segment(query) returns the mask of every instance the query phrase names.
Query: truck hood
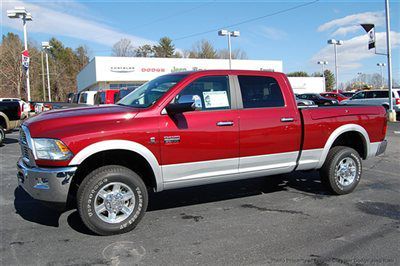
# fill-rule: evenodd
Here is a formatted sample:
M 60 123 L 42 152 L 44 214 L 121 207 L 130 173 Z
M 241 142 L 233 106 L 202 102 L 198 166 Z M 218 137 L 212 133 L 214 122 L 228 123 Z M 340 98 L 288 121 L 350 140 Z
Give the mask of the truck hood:
M 97 126 L 113 123 L 119 123 L 123 121 L 129 120 L 135 117 L 139 111 L 139 109 L 125 106 L 115 105 L 100 105 L 102 106 L 84 107 L 50 111 L 42 113 L 25 121 L 23 124 L 29 128 L 31 136 L 38 138 L 42 137 L 51 138 L 59 138 L 69 132 L 67 131 L 72 131 L 89 127 L 99 127 Z

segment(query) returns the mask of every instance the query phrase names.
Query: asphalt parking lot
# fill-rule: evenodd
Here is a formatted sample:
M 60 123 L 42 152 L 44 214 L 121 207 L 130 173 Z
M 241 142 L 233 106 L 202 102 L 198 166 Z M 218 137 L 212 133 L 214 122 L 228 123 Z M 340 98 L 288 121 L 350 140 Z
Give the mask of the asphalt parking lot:
M 135 230 L 124 235 L 101 237 L 93 235 L 84 227 L 75 209 L 60 214 L 37 203 L 17 186 L 15 165 L 20 153 L 17 141 L 17 132 L 7 135 L 4 146 L 0 148 L 1 180 L 0 265 L 101 265 L 105 264 L 120 265 L 144 264 L 149 265 L 185 265 L 192 264 L 215 265 L 263 264 L 320 265 L 368 265 L 375 264 L 400 265 L 400 122 L 389 126 L 387 137 L 389 144 L 385 155 L 364 162 L 364 173 L 360 185 L 352 194 L 338 197 L 329 195 L 321 185 L 316 172 L 306 172 L 191 188 L 168 191 L 151 195 L 149 209 L 144 218 Z

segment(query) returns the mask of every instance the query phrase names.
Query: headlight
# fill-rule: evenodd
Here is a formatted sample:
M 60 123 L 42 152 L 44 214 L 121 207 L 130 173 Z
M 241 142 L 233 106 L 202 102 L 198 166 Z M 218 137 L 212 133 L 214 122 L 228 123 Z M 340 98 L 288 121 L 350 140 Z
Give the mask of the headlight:
M 35 138 L 37 139 L 33 139 L 37 159 L 50 160 L 67 160 L 72 157 L 72 153 L 68 148 L 62 141 L 55 139 Z

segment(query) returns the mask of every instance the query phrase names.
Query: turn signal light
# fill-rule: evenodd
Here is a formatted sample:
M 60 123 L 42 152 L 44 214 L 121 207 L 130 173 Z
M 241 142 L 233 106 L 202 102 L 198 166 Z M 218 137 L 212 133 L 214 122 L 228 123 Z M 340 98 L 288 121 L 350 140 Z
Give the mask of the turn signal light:
M 400 98 L 396 98 L 395 100 L 395 104 L 398 105 L 400 105 Z
M 61 151 L 64 153 L 70 152 L 69 151 L 69 150 L 67 146 L 62 142 L 58 140 L 55 141 L 55 142 L 58 147 L 60 150 Z

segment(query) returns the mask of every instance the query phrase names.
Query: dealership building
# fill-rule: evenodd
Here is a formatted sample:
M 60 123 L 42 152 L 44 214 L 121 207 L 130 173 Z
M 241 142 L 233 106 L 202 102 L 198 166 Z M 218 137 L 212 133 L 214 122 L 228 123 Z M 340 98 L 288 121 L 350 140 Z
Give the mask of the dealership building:
M 92 59 L 78 75 L 77 80 L 78 92 L 89 90 L 101 90 L 127 88 L 137 87 L 144 83 L 161 75 L 177 72 L 202 70 L 211 69 L 229 69 L 229 61 L 226 59 L 204 59 L 182 58 L 157 58 L 135 57 L 111 57 L 97 56 Z M 232 69 L 249 70 L 255 70 L 281 72 L 283 71 L 283 65 L 282 61 L 276 60 L 232 60 Z M 324 89 L 324 78 L 306 78 L 300 77 L 292 78 L 291 76 L 290 81 L 295 91 L 299 93 L 306 92 L 322 92 Z

